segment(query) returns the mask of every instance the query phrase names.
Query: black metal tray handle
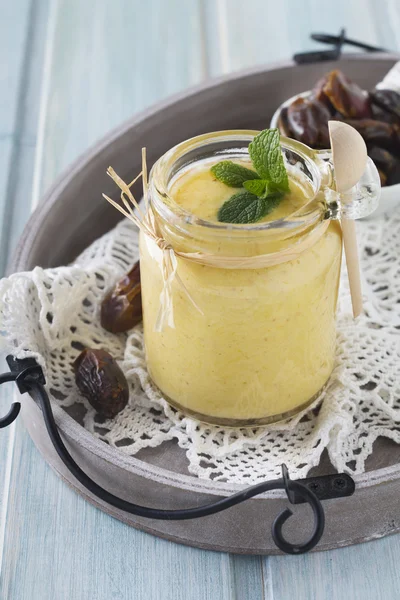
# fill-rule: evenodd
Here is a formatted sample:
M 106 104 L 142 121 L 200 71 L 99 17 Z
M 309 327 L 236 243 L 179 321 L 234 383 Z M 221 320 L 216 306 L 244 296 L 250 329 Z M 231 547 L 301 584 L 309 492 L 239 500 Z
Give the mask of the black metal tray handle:
M 12 381 L 16 383 L 21 394 L 28 392 L 34 392 L 42 412 L 48 434 L 57 453 L 68 469 L 80 483 L 99 499 L 123 511 L 145 518 L 163 520 L 181 520 L 199 518 L 220 512 L 270 490 L 281 489 L 285 490 L 290 504 L 308 503 L 312 509 L 314 518 L 313 532 L 309 539 L 299 544 L 293 544 L 285 539 L 282 532 L 283 525 L 293 513 L 289 508 L 284 509 L 276 518 L 272 525 L 272 537 L 279 550 L 288 554 L 299 554 L 307 552 L 314 548 L 321 538 L 324 530 L 325 518 L 321 500 L 349 496 L 354 493 L 355 483 L 348 474 L 336 474 L 310 478 L 294 481 L 290 479 L 286 466 L 282 464 L 282 478 L 257 484 L 230 496 L 200 507 L 175 510 L 158 509 L 141 506 L 127 501 L 114 495 L 92 480 L 73 459 L 60 436 L 53 414 L 50 401 L 45 388 L 45 378 L 41 367 L 33 358 L 23 359 L 16 359 L 12 356 L 7 356 L 10 372 L 0 375 L 0 384 Z M 15 402 L 6 416 L 0 419 L 0 428 L 7 427 L 16 419 L 20 411 L 20 403 Z
M 332 45 L 332 48 L 328 50 L 315 50 L 298 53 L 293 56 L 293 60 L 298 64 L 306 64 L 325 61 L 338 61 L 342 53 L 343 46 L 346 44 L 366 51 L 367 52 L 388 52 L 388 50 L 368 44 L 352 39 L 346 37 L 346 31 L 343 27 L 338 36 L 321 33 L 314 33 L 310 36 L 312 40 Z

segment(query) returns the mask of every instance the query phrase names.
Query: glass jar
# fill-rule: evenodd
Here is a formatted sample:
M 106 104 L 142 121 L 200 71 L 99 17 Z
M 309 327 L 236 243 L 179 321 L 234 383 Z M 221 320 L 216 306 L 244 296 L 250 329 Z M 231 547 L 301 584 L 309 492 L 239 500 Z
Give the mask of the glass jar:
M 238 225 L 201 220 L 176 203 L 170 191 L 179 174 L 205 161 L 248 160 L 248 146 L 258 131 L 229 131 L 202 135 L 176 146 L 159 159 L 149 175 L 149 208 L 161 238 L 177 252 L 206 257 L 201 262 L 176 255 L 173 277 L 168 277 L 170 318 L 159 328 L 160 303 L 165 303 L 166 278 L 163 251 L 148 235 L 141 233 L 140 240 L 141 277 L 145 344 L 148 370 L 153 381 L 171 405 L 203 421 L 228 426 L 250 426 L 266 424 L 292 416 L 312 403 L 327 383 L 334 367 L 336 330 L 335 319 L 341 263 L 342 237 L 338 219 L 344 215 L 353 218 L 365 216 L 375 208 L 379 194 L 379 175 L 370 161 L 362 181 L 346 195 L 346 205 L 334 188 L 333 172 L 329 151 L 315 151 L 294 140 L 281 138 L 281 146 L 289 178 L 295 178 L 307 195 L 307 202 L 301 209 L 285 218 L 269 222 Z

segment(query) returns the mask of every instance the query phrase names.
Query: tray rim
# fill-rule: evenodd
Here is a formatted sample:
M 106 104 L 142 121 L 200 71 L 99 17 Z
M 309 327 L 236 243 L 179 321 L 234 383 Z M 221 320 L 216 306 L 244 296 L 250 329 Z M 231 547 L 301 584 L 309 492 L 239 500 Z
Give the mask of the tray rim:
M 24 245 L 34 237 L 30 233 L 32 229 L 32 225 L 39 221 L 47 212 L 46 207 L 56 203 L 53 199 L 68 183 L 77 173 L 85 168 L 106 148 L 127 131 L 164 109 L 181 101 L 230 81 L 285 68 L 303 68 L 291 59 L 264 63 L 255 67 L 236 70 L 231 73 L 211 78 L 197 85 L 191 86 L 156 103 L 127 119 L 94 142 L 74 160 L 65 167 L 50 186 L 42 195 L 42 199 L 26 223 L 10 261 L 7 266 L 7 275 L 13 273 L 18 266 L 24 256 Z M 365 61 L 370 60 L 376 61 L 385 60 L 391 60 L 396 61 L 400 59 L 400 53 L 382 52 L 370 54 L 352 53 L 344 53 L 338 62 L 349 60 Z
M 26 257 L 25 247 L 33 241 L 36 223 L 45 221 L 49 206 L 56 205 L 62 191 L 77 174 L 81 172 L 117 139 L 155 114 L 175 104 L 227 82 L 281 69 L 302 68 L 292 60 L 283 60 L 238 70 L 228 74 L 213 78 L 185 89 L 154 104 L 126 120 L 96 141 L 63 170 L 46 192 L 25 226 L 11 260 L 7 268 L 7 275 L 20 271 L 20 266 Z M 180 489 L 219 496 L 228 495 L 246 487 L 246 484 L 226 483 L 201 479 L 193 475 L 181 474 L 146 462 L 124 453 L 119 449 L 106 444 L 78 423 L 56 403 L 51 398 L 53 410 L 57 424 L 61 431 L 86 450 L 100 457 L 111 464 L 118 466 L 140 476 Z M 385 467 L 357 475 L 352 475 L 358 490 L 380 485 L 389 481 L 400 479 L 400 462 L 389 467 Z M 372 61 L 389 60 L 398 61 L 400 54 L 394 53 L 364 54 L 346 53 L 341 58 L 342 63 L 347 60 Z M 259 495 L 253 500 L 261 500 L 267 498 L 285 498 L 285 492 L 276 491 Z
M 186 546 L 198 548 L 204 550 L 210 550 L 208 544 L 200 542 L 189 537 L 184 537 L 181 535 L 161 532 L 156 528 L 141 522 L 135 524 L 135 528 L 151 535 Z M 392 536 L 400 533 L 400 525 L 390 531 L 377 534 L 370 539 L 366 539 L 361 535 L 357 538 L 346 539 L 342 540 L 335 546 L 328 542 L 324 542 L 323 537 L 314 550 L 311 550 L 311 554 L 344 548 L 350 545 L 356 545 L 383 538 L 383 537 Z M 264 550 L 250 551 L 248 549 L 221 544 L 218 546 L 213 543 L 213 551 L 230 553 L 230 554 L 250 556 L 281 556 L 284 554 L 278 549 L 269 550 L 267 555 Z M 58 477 L 76 493 L 80 495 L 88 502 L 100 510 L 105 510 L 103 504 L 85 491 L 76 486 L 73 482 L 68 479 L 52 464 L 51 467 Z M 108 505 L 106 511 L 111 516 L 129 525 L 129 520 L 125 519 L 112 507 Z M 263 494 L 252 498 L 252 502 L 259 500 L 265 499 L 272 496 Z M 286 496 L 281 493 L 275 496 L 287 500 Z

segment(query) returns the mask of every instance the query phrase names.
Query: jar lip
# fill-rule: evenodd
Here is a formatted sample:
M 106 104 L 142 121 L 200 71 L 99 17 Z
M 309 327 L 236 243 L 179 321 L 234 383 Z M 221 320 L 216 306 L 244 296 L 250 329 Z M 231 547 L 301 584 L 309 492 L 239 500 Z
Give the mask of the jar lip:
M 324 211 L 319 203 L 314 202 L 315 196 L 321 188 L 321 174 L 315 163 L 315 155 L 312 149 L 298 141 L 281 136 L 281 147 L 291 150 L 307 161 L 317 182 L 317 191 L 311 199 L 298 210 L 283 218 L 268 222 L 245 224 L 221 223 L 200 218 L 177 203 L 168 191 L 168 174 L 175 162 L 190 151 L 202 146 L 205 142 L 209 143 L 226 141 L 251 142 L 260 131 L 256 130 L 225 130 L 202 134 L 188 139 L 174 146 L 158 159 L 150 171 L 149 180 L 152 203 L 157 212 L 166 222 L 173 223 L 179 221 L 186 225 L 194 225 L 216 232 L 240 232 L 244 233 L 270 231 L 280 229 L 297 229 L 301 226 L 310 226 L 323 219 Z

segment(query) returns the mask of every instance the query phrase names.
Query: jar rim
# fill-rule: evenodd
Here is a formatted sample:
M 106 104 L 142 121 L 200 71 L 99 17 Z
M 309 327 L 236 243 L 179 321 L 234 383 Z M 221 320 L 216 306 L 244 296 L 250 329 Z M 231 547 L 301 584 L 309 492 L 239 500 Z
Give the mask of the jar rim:
M 263 232 L 287 229 L 309 228 L 325 219 L 325 208 L 321 202 L 315 202 L 316 197 L 321 188 L 322 180 L 320 171 L 316 163 L 316 154 L 311 148 L 295 140 L 282 136 L 280 139 L 282 148 L 292 151 L 305 161 L 314 178 L 316 183 L 314 195 L 299 209 L 285 217 L 276 220 L 259 223 L 243 224 L 221 223 L 200 218 L 177 203 L 169 192 L 168 188 L 169 182 L 168 177 L 177 161 L 189 152 L 206 144 L 235 141 L 242 143 L 251 142 L 260 131 L 254 130 L 227 130 L 202 134 L 188 139 L 174 146 L 158 159 L 150 171 L 149 180 L 150 195 L 152 206 L 164 221 L 179 226 L 179 222 L 183 225 L 194 225 L 214 233 L 239 232 L 246 234 L 253 232 Z

